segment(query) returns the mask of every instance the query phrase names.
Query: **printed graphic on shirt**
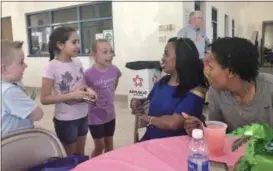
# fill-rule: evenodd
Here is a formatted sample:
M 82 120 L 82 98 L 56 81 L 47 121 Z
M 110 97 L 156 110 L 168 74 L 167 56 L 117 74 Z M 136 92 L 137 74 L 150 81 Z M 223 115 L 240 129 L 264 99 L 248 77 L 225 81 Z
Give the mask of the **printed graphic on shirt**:
M 94 86 L 99 92 L 99 97 L 97 102 L 98 108 L 99 106 L 104 107 L 108 105 L 111 105 L 114 97 L 115 86 L 117 79 L 115 76 L 114 78 L 100 79 L 94 82 Z
M 72 86 L 73 88 L 75 84 L 82 79 L 83 79 L 84 75 L 83 69 L 81 67 L 79 71 L 80 74 L 74 78 L 71 73 L 72 72 L 66 71 L 63 75 L 62 73 L 61 78 L 62 78 L 59 84 L 59 89 L 62 94 L 66 94 L 72 91 Z M 72 100 L 64 102 L 69 105 L 71 105 L 81 102 L 77 100 Z
M 59 84 L 59 88 L 61 92 L 61 93 L 65 94 L 70 92 L 71 82 L 72 84 L 73 78 L 73 77 L 71 73 L 67 71 L 66 73 L 65 71 L 65 73 L 61 75 L 62 79 L 60 83 Z

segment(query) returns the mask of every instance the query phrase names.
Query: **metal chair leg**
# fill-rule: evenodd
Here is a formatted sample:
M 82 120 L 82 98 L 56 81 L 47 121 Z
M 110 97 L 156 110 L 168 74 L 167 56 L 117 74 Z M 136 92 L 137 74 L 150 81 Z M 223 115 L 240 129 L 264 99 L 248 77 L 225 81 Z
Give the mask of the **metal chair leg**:
M 134 143 L 137 143 L 139 140 L 139 135 L 138 130 L 139 126 L 138 128 L 139 123 L 139 120 L 137 116 L 135 116 L 134 132 Z

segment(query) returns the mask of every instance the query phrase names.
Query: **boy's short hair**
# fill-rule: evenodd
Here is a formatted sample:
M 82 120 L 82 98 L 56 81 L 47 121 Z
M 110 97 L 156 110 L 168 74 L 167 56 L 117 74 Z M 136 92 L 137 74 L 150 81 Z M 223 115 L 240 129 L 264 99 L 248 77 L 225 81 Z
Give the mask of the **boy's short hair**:
M 91 46 L 92 52 L 92 53 L 96 53 L 97 51 L 97 44 L 102 43 L 109 43 L 107 39 L 99 39 L 95 40 L 92 44 L 92 48 Z
M 11 41 L 1 40 L 1 60 L 2 64 L 6 64 L 7 65 L 11 63 L 13 61 L 14 57 L 13 51 L 15 50 L 19 50 L 22 49 L 23 43 L 23 41 Z

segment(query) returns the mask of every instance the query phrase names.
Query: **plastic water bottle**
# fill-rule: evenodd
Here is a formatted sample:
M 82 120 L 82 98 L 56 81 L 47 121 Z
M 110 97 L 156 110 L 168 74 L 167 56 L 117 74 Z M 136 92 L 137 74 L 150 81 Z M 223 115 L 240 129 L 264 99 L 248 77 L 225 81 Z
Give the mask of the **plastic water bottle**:
M 194 129 L 192 132 L 192 139 L 190 140 L 188 148 L 189 148 L 188 163 L 188 171 L 208 171 L 210 170 L 209 165 L 208 149 L 206 141 L 204 140 L 203 131 L 200 129 Z

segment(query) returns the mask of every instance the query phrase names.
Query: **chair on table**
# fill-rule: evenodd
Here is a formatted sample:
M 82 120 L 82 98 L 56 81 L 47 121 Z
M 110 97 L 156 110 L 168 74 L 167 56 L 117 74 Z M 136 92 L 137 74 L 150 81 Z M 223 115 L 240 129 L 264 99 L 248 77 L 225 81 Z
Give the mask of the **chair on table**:
M 30 168 L 42 163 L 47 160 L 54 157 L 67 157 L 66 153 L 61 143 L 54 133 L 50 132 L 50 131 L 38 128 L 28 129 L 10 133 L 2 137 L 2 142 L 1 146 L 2 150 L 2 161 L 1 165 L 2 171 L 25 171 Z
M 269 56 L 269 63 L 271 64 L 271 68 L 273 72 L 273 49 Z

